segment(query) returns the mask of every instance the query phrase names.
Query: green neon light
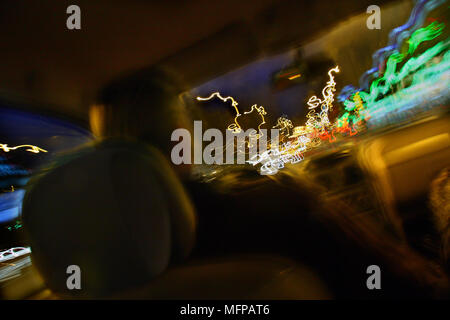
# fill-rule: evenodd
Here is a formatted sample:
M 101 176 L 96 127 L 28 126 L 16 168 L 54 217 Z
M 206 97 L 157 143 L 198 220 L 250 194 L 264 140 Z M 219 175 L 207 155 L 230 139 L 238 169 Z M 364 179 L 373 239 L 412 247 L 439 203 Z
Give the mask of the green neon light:
M 408 55 L 409 54 L 413 54 L 417 48 L 422 42 L 431 40 L 437 37 L 441 34 L 444 27 L 444 23 L 439 23 L 435 21 L 426 27 L 425 28 L 421 28 L 417 30 L 413 33 L 408 41 L 409 45 Z

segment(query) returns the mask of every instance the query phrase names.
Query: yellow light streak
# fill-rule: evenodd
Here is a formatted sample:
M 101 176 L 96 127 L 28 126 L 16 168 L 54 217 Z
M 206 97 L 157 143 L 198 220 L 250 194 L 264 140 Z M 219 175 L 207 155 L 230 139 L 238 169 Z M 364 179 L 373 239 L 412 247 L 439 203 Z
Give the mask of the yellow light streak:
M 333 109 L 334 95 L 336 88 L 333 73 L 341 72 L 338 65 L 328 71 L 329 80 L 326 85 L 322 90 L 322 100 L 315 95 L 310 97 L 307 103 L 309 111 L 306 117 L 307 119 L 304 126 L 294 126 L 291 120 L 285 117 L 278 118 L 276 125 L 272 127 L 280 130 L 280 140 L 282 144 L 273 148 L 271 146 L 263 152 L 257 154 L 247 161 L 249 163 L 253 165 L 260 164 L 260 168 L 261 174 L 275 174 L 287 163 L 297 163 L 304 159 L 303 152 L 311 148 L 318 146 L 321 142 L 321 138 L 326 134 L 329 136 L 328 130 L 331 125 L 328 116 L 328 112 Z M 237 101 L 232 96 L 224 97 L 218 92 L 214 92 L 208 97 L 197 97 L 197 100 L 202 101 L 212 100 L 215 96 L 224 102 L 231 101 L 231 105 L 235 109 L 236 115 L 233 123 L 228 126 L 228 129 L 238 134 L 242 129 L 237 119 L 242 115 L 239 110 Z M 264 117 L 267 113 L 262 106 L 258 107 L 255 103 L 245 114 L 253 113 L 256 109 L 262 120 L 258 127 L 258 133 L 254 135 L 258 140 L 262 135 L 261 130 L 261 126 L 266 123 Z M 295 75 L 288 78 L 297 78 L 301 75 Z M 292 128 L 292 134 L 289 132 Z M 319 106 L 320 110 L 316 111 Z
M 28 148 L 24 151 L 26 151 L 34 153 L 44 152 L 44 153 L 48 152 L 48 151 L 36 146 L 32 145 L 21 145 L 13 147 L 10 147 L 6 144 L 0 144 L 0 149 L 4 151 L 4 152 L 8 152 L 22 148 Z
M 236 115 L 234 119 L 234 124 L 230 124 L 227 129 L 230 130 L 234 133 L 238 133 L 242 130 L 237 120 L 237 118 L 241 116 L 241 115 L 238 108 L 238 103 L 234 98 L 230 96 L 226 97 L 225 98 L 221 96 L 220 92 L 214 92 L 208 97 L 202 97 L 198 96 L 196 99 L 200 101 L 207 101 L 213 99 L 215 96 L 224 102 L 231 100 L 231 104 L 234 109 L 235 109 Z
M 328 116 L 328 111 L 333 109 L 334 95 L 336 83 L 334 80 L 333 72 L 337 73 L 340 72 L 339 67 L 337 66 L 328 71 L 329 80 L 325 86 L 322 91 L 323 100 L 314 95 L 309 99 L 307 103 L 309 107 L 310 111 L 307 116 L 308 120 L 307 119 L 306 125 L 309 127 L 320 129 L 323 131 L 324 127 L 330 124 Z M 320 105 L 320 112 L 313 111 Z
M 244 112 L 244 114 L 249 114 L 256 110 L 260 116 L 262 121 L 261 122 L 258 126 L 258 133 L 254 134 L 249 134 L 250 137 L 254 137 L 257 139 L 258 139 L 264 135 L 261 132 L 261 126 L 265 124 L 266 123 L 265 120 L 264 115 L 268 114 L 267 113 L 262 105 L 258 107 L 256 104 L 252 106 L 250 111 Z
M 202 97 L 198 96 L 196 99 L 200 101 L 207 101 L 213 99 L 215 96 L 224 102 L 231 101 L 231 105 L 235 110 L 236 114 L 234 119 L 234 123 L 231 124 L 226 128 L 234 133 L 240 133 L 242 130 L 242 128 L 238 121 L 238 118 L 243 115 L 239 112 L 238 103 L 232 96 L 225 97 L 221 96 L 220 92 L 213 92 L 210 96 L 206 97 Z M 266 123 L 264 117 L 267 113 L 263 106 L 257 106 L 257 104 L 254 104 L 249 111 L 244 112 L 244 114 L 249 114 L 255 111 L 259 114 L 261 118 L 261 122 L 258 126 L 258 133 L 254 134 L 249 135 L 258 139 L 264 135 L 261 132 L 261 126 Z
M 287 117 L 282 116 L 277 119 L 277 122 L 275 126 L 272 127 L 280 130 L 280 136 L 282 135 L 288 137 L 290 134 L 290 129 L 294 127 L 293 126 L 291 119 L 290 121 Z

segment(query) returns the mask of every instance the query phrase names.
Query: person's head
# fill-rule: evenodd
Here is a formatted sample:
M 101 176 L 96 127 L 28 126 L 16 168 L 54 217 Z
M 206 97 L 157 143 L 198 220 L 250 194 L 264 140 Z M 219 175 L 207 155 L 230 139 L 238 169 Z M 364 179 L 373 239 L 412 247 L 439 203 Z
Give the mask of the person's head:
M 90 107 L 89 116 L 91 128 L 95 135 L 102 138 L 119 137 L 129 137 L 139 139 L 158 147 L 166 154 L 171 145 L 171 132 L 177 128 L 185 128 L 189 130 L 193 123 L 192 116 L 179 96 L 185 89 L 179 80 L 172 74 L 161 68 L 154 67 L 136 72 L 113 81 L 101 90 L 96 103 Z

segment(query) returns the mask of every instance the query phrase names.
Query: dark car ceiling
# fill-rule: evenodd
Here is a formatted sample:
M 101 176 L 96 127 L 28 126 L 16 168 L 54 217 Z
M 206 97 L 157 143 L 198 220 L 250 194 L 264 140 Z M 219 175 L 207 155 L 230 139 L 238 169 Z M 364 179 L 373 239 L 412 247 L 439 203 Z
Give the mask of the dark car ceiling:
M 245 64 L 261 56 L 277 53 L 292 47 L 299 46 L 330 30 L 334 25 L 354 15 L 364 13 L 373 0 L 313 0 L 280 1 L 268 0 L 246 1 L 218 1 L 204 0 L 182 1 L 106 0 L 80 0 L 74 1 L 56 0 L 23 1 L 3 0 L 0 5 L 0 98 L 12 101 L 21 101 L 41 111 L 47 110 L 81 119 L 85 118 L 87 109 L 98 89 L 108 81 L 126 71 L 161 63 L 168 65 L 181 73 L 188 84 L 193 86 Z M 66 28 L 66 7 L 75 3 L 81 7 L 81 30 L 71 31 Z M 379 0 L 376 4 L 381 5 L 393 1 Z

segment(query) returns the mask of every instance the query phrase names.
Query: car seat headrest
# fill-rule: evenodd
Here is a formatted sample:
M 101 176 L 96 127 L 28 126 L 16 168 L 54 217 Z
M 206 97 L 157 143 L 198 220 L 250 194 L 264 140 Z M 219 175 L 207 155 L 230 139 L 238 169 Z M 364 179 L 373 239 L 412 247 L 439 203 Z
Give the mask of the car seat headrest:
M 183 259 L 189 254 L 194 244 L 196 222 L 194 210 L 181 184 L 165 159 L 156 149 L 129 142 L 108 141 L 83 150 L 46 173 L 32 180 L 23 202 L 23 222 L 31 244 L 33 261 L 51 289 L 61 294 L 95 296 L 143 283 L 162 273 L 172 261 Z M 69 291 L 66 285 L 67 267 L 75 264 L 81 268 L 82 290 Z

